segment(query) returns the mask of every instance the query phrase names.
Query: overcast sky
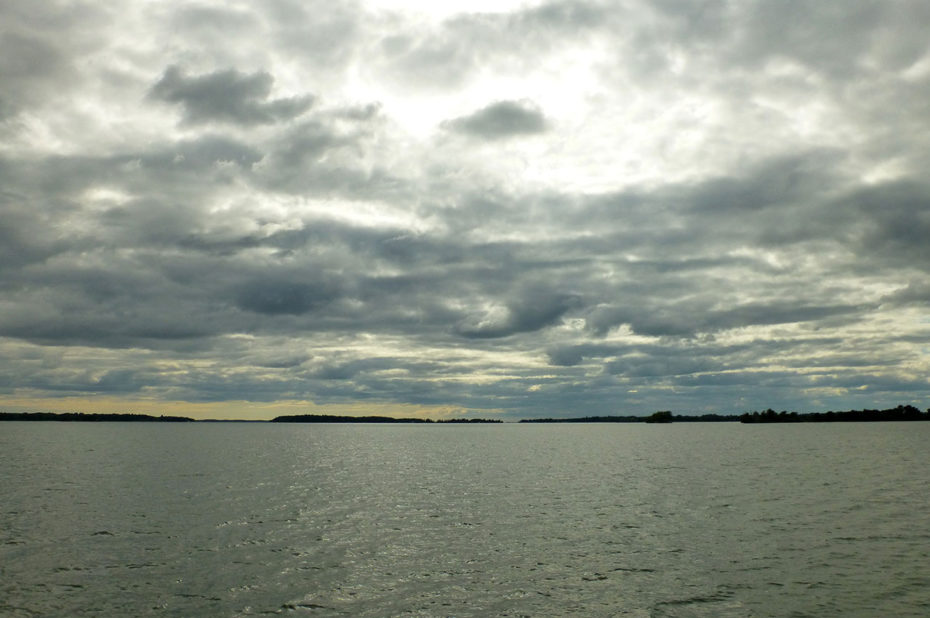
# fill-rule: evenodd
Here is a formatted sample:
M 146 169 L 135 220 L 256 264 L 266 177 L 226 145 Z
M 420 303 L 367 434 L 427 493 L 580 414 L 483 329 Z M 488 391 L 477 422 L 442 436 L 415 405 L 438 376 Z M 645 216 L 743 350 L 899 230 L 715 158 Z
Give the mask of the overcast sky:
M 846 0 L 533 2 L 487 1 L 73 1 L 4 0 L 0 5 L 0 409 L 180 413 L 198 417 L 260 418 L 306 412 L 519 417 L 647 414 L 665 408 L 684 414 L 762 409 L 817 411 L 930 403 L 930 3 Z

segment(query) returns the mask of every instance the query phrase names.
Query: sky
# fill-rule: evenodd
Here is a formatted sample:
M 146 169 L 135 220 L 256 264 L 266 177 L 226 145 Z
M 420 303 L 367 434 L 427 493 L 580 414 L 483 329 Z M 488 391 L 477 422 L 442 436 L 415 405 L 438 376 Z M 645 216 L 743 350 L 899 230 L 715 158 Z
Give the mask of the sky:
M 0 410 L 163 413 L 205 418 L 260 419 L 299 413 L 503 418 L 609 415 L 736 413 L 762 409 L 820 411 L 930 403 L 930 2 L 841 0 L 474 1 L 127 0 L 123 2 L 4 0 L 0 5 Z

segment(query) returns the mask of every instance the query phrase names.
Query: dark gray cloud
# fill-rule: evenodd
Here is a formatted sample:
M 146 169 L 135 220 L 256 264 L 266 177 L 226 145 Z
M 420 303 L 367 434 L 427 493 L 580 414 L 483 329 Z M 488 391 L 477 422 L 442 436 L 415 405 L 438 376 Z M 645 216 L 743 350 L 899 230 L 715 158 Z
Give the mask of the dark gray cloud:
M 338 296 L 338 289 L 332 284 L 282 280 L 277 281 L 262 279 L 245 283 L 236 291 L 235 302 L 239 308 L 262 314 L 277 315 L 281 314 L 300 315 L 307 313 L 331 301 Z
M 37 72 L 52 76 L 65 74 L 68 65 L 67 61 L 52 44 L 38 37 L 15 33 L 0 36 L 0 53 L 6 59 L 0 67 L 0 82 L 7 85 L 4 89 L 4 94 L 0 96 L 0 120 L 6 119 L 19 111 L 21 105 L 25 103 L 31 98 L 40 94 L 38 87 L 31 87 L 30 77 L 33 72 Z
M 267 164 L 261 172 L 262 183 L 270 190 L 296 194 L 347 193 L 355 195 L 390 194 L 396 181 L 383 169 L 368 160 L 374 141 L 370 126 L 375 120 L 373 111 L 351 107 L 336 112 L 337 118 L 315 118 L 299 123 L 285 135 L 271 144 Z
M 628 325 L 634 333 L 649 336 L 693 337 L 699 334 L 710 334 L 725 330 L 755 326 L 817 322 L 833 317 L 851 315 L 861 317 L 870 307 L 862 305 L 831 305 L 821 306 L 774 301 L 741 305 L 720 310 L 713 309 L 709 302 L 683 302 L 668 306 L 650 307 L 638 299 L 627 306 L 600 306 L 591 314 L 589 327 L 596 332 L 603 332 L 620 325 Z
M 534 332 L 557 323 L 570 309 L 581 304 L 581 299 L 572 295 L 539 288 L 527 290 L 501 307 L 493 307 L 477 315 L 470 315 L 456 326 L 456 333 L 468 338 L 499 338 L 521 333 Z
M 890 303 L 911 304 L 919 306 L 930 303 L 930 276 L 921 280 L 912 280 L 907 283 L 906 287 L 901 288 L 884 298 L 883 300 Z
M 453 119 L 443 123 L 444 127 L 452 131 L 485 139 L 499 139 L 517 136 L 537 134 L 545 132 L 547 128 L 547 122 L 541 110 L 534 103 L 527 101 L 497 101 L 467 116 Z
M 291 119 L 307 111 L 313 103 L 313 97 L 308 95 L 268 100 L 275 79 L 265 71 L 246 75 L 234 69 L 224 70 L 202 75 L 188 77 L 182 69 L 176 66 L 169 66 L 160 79 L 152 88 L 150 96 L 163 101 L 183 106 L 185 122 L 192 124 L 198 124 L 210 122 L 225 122 L 248 125 L 257 124 L 267 124 Z

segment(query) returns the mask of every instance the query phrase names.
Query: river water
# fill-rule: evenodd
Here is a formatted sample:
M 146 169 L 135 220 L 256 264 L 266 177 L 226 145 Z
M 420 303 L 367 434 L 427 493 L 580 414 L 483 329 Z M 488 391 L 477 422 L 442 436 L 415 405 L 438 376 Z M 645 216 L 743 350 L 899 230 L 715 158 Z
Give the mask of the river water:
M 930 423 L 742 425 L 736 423 L 500 425 L 332 425 L 7 422 L 0 424 L 0 606 L 1 616 L 639 616 L 930 616 Z

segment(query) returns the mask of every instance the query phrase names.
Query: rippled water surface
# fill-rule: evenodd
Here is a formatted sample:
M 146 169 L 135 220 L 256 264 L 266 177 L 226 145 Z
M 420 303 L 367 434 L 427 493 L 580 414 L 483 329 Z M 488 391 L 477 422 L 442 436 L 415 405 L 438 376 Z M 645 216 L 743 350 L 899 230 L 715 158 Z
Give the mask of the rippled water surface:
M 930 616 L 930 423 L 762 425 L 735 424 L 401 425 L 158 424 L 0 423 L 0 616 L 240 616 L 285 614 L 299 616 Z

